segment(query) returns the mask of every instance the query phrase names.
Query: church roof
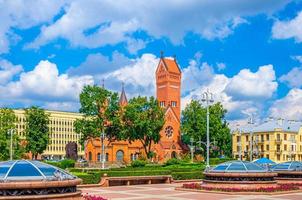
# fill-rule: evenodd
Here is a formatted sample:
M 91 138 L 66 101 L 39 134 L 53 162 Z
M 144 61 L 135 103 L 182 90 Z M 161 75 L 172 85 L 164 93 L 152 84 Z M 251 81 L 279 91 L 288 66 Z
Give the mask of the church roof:
M 120 105 L 124 105 L 128 103 L 126 95 L 124 88 L 124 86 L 122 86 L 122 90 L 119 101 Z
M 176 61 L 176 59 L 166 58 L 162 58 L 162 60 L 164 63 L 168 71 L 174 73 L 181 73 L 181 71 Z

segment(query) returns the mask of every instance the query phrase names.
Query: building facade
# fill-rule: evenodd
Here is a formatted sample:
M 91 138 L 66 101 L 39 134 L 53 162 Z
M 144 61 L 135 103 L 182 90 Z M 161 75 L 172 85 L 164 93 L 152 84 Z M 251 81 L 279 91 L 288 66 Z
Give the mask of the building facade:
M 79 158 L 84 157 L 84 151 L 82 147 L 79 143 L 81 135 L 76 133 L 74 129 L 74 123 L 76 119 L 82 118 L 82 115 L 78 113 L 68 112 L 54 111 L 46 110 L 45 112 L 49 114 L 49 132 L 50 130 L 49 137 L 49 144 L 44 152 L 41 156 L 42 158 L 53 159 L 57 160 L 58 159 L 64 159 L 66 151 L 65 149 L 66 145 L 70 142 L 76 142 L 78 149 L 78 154 Z M 25 140 L 24 130 L 25 128 L 25 111 L 21 109 L 15 110 L 14 111 L 18 121 L 16 125 L 17 134 L 20 136 L 20 139 Z
M 256 159 L 265 157 L 270 159 L 278 163 L 288 161 L 302 161 L 302 122 L 293 121 L 280 119 L 271 119 L 258 126 L 253 127 L 246 127 L 242 129 L 238 129 L 233 132 L 232 137 L 232 141 L 233 157 L 237 159 L 241 158 L 243 160 L 250 160 L 250 156 L 253 155 L 252 159 Z
M 180 133 L 180 109 L 181 101 L 180 103 L 181 87 L 181 71 L 175 59 L 161 58 L 158 65 L 155 73 L 156 77 L 156 95 L 160 105 L 165 110 L 165 124 L 160 133 L 161 136 L 160 143 L 152 145 L 152 150 L 156 155 L 154 159 L 155 162 L 163 162 L 168 159 L 179 156 L 181 154 L 184 147 L 181 142 Z M 129 143 L 128 141 L 116 141 L 110 142 L 106 139 L 104 142 L 105 150 L 104 154 L 108 163 L 117 163 L 115 162 L 129 163 L 133 160 L 137 159 L 140 156 L 145 156 L 142 144 L 138 141 Z M 101 138 L 94 138 L 86 141 L 85 148 L 85 153 L 86 159 L 92 163 L 95 162 L 100 162 L 102 153 Z M 123 106 L 127 105 L 127 100 L 124 88 L 122 88 L 120 99 L 120 105 Z

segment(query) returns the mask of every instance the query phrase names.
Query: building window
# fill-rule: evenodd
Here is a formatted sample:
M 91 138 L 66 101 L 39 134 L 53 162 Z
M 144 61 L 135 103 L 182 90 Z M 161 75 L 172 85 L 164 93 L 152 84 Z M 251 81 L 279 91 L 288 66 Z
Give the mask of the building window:
M 165 107 L 165 101 L 161 101 L 160 103 L 160 107 Z
M 266 140 L 269 141 L 269 134 L 266 135 Z
M 269 151 L 269 145 L 266 145 L 266 150 Z
M 280 155 L 277 155 L 277 160 L 280 161 Z
M 240 140 L 240 136 L 237 136 L 237 141 L 239 144 Z
M 269 159 L 269 154 L 268 155 L 267 153 L 266 158 Z
M 172 107 L 177 107 L 177 102 L 176 101 L 172 101 L 171 104 Z
M 167 137 L 172 137 L 173 133 L 173 127 L 169 126 L 168 125 L 165 129 L 165 133 Z
M 248 142 L 248 136 L 246 136 L 246 142 Z
M 101 154 L 99 152 L 97 155 L 97 161 L 100 161 L 101 159 Z
M 92 161 L 92 152 L 89 152 L 89 161 Z
M 284 134 L 284 139 L 286 142 L 287 138 L 287 134 Z
M 287 145 L 285 143 L 284 148 L 284 150 L 287 151 Z

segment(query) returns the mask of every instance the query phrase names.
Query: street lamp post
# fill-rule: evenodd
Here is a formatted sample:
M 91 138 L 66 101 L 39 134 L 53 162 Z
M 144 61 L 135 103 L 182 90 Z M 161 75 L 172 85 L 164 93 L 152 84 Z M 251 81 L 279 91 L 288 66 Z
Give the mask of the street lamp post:
M 191 163 L 193 163 L 194 159 L 194 144 L 193 146 L 194 139 L 192 138 L 190 138 L 190 141 L 191 145 L 189 145 L 190 149 L 191 157 Z
M 105 136 L 104 129 L 101 134 L 102 148 L 102 153 L 101 164 L 102 164 L 101 168 L 104 169 L 105 169 L 105 143 L 104 145 Z
M 207 91 L 203 93 L 203 96 L 202 101 L 206 103 L 207 115 L 207 142 L 206 149 L 207 153 L 206 168 L 209 168 L 210 167 L 209 160 L 209 149 L 210 145 L 209 126 L 209 107 L 210 103 L 214 103 L 213 94 L 208 91 L 210 90 L 207 90 Z
M 10 160 L 14 159 L 13 158 L 13 129 L 11 129 L 8 131 L 10 134 Z
M 254 124 L 253 119 L 253 117 L 251 116 L 248 123 L 251 125 L 250 134 L 250 162 L 254 161 L 253 160 L 253 140 L 252 125 Z

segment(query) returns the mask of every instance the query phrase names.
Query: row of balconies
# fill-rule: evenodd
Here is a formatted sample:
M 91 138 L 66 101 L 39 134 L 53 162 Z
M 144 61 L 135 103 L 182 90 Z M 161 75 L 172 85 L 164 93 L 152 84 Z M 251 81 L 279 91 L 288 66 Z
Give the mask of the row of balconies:
M 297 141 L 295 140 L 289 140 L 276 139 L 272 141 L 275 141 L 275 143 L 289 142 L 293 143 L 297 143 Z M 255 139 L 254 141 L 253 139 L 253 143 L 258 143 L 256 144 L 260 143 L 269 142 L 272 140 L 259 140 Z M 241 141 L 237 142 L 237 146 L 238 146 L 242 143 L 240 142 Z M 250 140 L 246 142 L 246 143 L 250 143 Z

